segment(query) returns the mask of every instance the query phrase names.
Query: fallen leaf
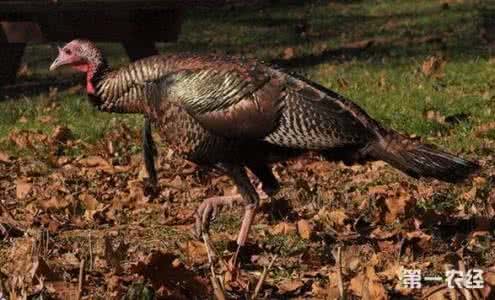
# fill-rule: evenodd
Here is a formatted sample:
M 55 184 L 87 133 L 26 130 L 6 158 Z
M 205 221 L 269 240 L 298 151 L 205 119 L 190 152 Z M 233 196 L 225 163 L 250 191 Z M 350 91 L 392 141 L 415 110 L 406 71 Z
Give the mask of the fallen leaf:
M 108 173 L 113 174 L 114 173 L 114 169 L 113 167 L 108 161 L 101 157 L 97 156 L 89 156 L 91 157 L 84 158 L 80 160 L 79 159 L 79 164 L 85 167 L 94 168 L 99 168 L 104 171 Z
M 307 240 L 311 238 L 311 236 L 313 229 L 311 224 L 306 220 L 302 219 L 297 222 L 297 231 L 300 237 Z
M 10 156 L 9 155 L 3 152 L 0 152 L 0 162 L 10 163 L 8 162 L 10 162 L 10 158 L 9 160 Z
M 58 166 L 61 167 L 70 163 L 73 160 L 70 157 L 66 156 L 62 156 L 58 158 L 56 163 L 57 163 Z
M 424 113 L 424 118 L 430 121 L 433 121 L 444 125 L 446 118 L 441 112 L 433 110 L 429 110 L 425 112 Z
M 370 236 L 371 237 L 378 240 L 385 240 L 390 238 L 396 235 L 397 234 L 397 230 L 385 231 L 382 228 L 383 226 L 375 228 L 371 233 Z
M 344 228 L 346 224 L 345 223 L 348 218 L 348 217 L 343 209 L 331 209 L 331 210 L 325 207 L 318 212 L 318 217 L 323 221 L 328 224 L 333 228 L 337 230 Z
M 346 79 L 342 78 L 337 78 L 337 83 L 341 89 L 346 90 L 349 88 L 349 83 Z
M 395 279 L 400 277 L 401 273 L 402 267 L 399 262 L 393 262 L 387 264 L 383 271 L 377 274 L 380 278 L 384 278 L 387 280 L 391 281 Z
M 407 211 L 409 211 L 415 204 L 415 199 L 405 192 L 401 192 L 398 197 L 391 197 L 386 199 L 385 201 L 388 211 L 385 215 L 385 221 L 387 224 L 391 224 L 395 222 L 399 217 L 405 215 Z
M 49 168 L 47 164 L 45 162 L 37 160 L 33 160 L 28 164 L 21 166 L 21 173 L 26 176 L 31 176 L 36 177 L 43 176 L 49 173 Z
M 434 287 L 427 288 L 422 290 L 423 294 L 426 295 L 431 295 L 425 299 L 432 300 L 447 300 L 451 299 L 449 293 L 449 289 L 442 289 L 432 294 L 431 293 L 432 291 L 437 289 L 439 287 L 437 286 L 432 286 Z M 466 299 L 463 297 L 459 299 Z M 421 298 L 424 299 L 426 298 Z
M 474 131 L 476 136 L 480 136 L 494 129 L 495 129 L 495 121 L 492 121 L 475 127 Z
M 13 290 L 29 292 L 41 285 L 39 278 L 43 278 L 47 280 L 51 280 L 55 278 L 55 275 L 43 258 L 39 256 L 35 250 L 36 242 L 34 238 L 24 238 L 20 239 L 16 239 L 14 245 L 9 250 L 7 264 L 2 266 L 3 270 L 7 271 L 9 275 L 7 285 Z
M 70 129 L 68 127 L 62 126 L 58 126 L 52 131 L 51 140 L 53 142 L 64 143 L 71 138 L 72 133 Z
M 44 116 L 40 116 L 38 119 L 40 122 L 45 124 L 48 123 L 52 122 L 56 119 L 51 115 L 46 115 Z
M 68 268 L 73 270 L 78 269 L 79 269 L 80 265 L 80 260 L 72 253 L 68 252 L 61 255 L 60 259 L 64 265 L 64 268 Z
M 188 258 L 189 259 L 195 264 L 196 264 L 200 265 L 205 263 L 208 262 L 208 257 L 207 252 L 205 246 L 202 242 L 198 241 L 188 241 L 183 246 L 186 254 Z
M 45 200 L 39 199 L 37 202 L 40 207 L 46 210 L 51 209 L 60 209 L 68 207 L 71 203 L 71 201 L 69 201 L 69 198 L 60 196 L 53 196 L 47 200 Z
M 355 295 L 360 297 L 364 300 L 384 300 L 388 299 L 386 291 L 375 272 L 373 267 L 368 266 L 365 272 L 362 272 L 350 280 L 350 289 Z
M 430 249 L 431 247 L 432 236 L 425 233 L 419 230 L 415 230 L 417 231 L 409 232 L 406 234 L 406 238 L 412 243 L 416 244 L 420 249 L 425 250 Z
M 193 298 L 202 299 L 207 299 L 213 294 L 209 286 L 210 281 L 206 278 L 200 276 L 189 270 L 182 264 L 174 267 L 174 262 L 177 257 L 173 254 L 154 251 L 143 260 L 132 266 L 131 271 L 144 277 L 146 281 L 150 282 L 157 293 L 157 299 L 169 298 L 178 299 L 189 299 Z
M 410 195 L 410 193 L 398 183 L 385 186 L 377 186 L 369 189 L 368 194 L 376 198 L 376 204 L 379 209 L 376 215 L 378 222 L 382 222 L 386 224 L 392 224 L 412 209 L 416 203 L 416 199 Z
M 288 279 L 290 280 L 285 280 L 278 284 L 277 287 L 279 291 L 280 294 L 283 294 L 292 293 L 296 291 L 302 287 L 303 285 L 304 287 L 304 283 L 302 280 L 298 279 Z
M 468 192 L 466 192 L 463 194 L 464 200 L 471 202 L 475 200 L 477 192 L 477 189 L 474 185 Z
M 143 182 L 139 180 L 129 180 L 127 184 L 127 186 L 130 192 L 127 196 L 120 200 L 119 202 L 121 206 L 131 207 L 132 208 L 141 206 L 145 204 L 149 201 L 149 197 L 147 197 L 144 193 L 144 189 Z
M 28 182 L 27 178 L 20 177 L 22 178 L 17 178 L 15 182 L 16 184 L 16 196 L 18 200 L 22 200 L 31 192 L 32 188 L 32 183 Z
M 292 223 L 282 222 L 274 226 L 270 231 L 271 234 L 274 235 L 288 235 L 295 234 L 297 231 L 296 225 Z
M 117 247 L 113 248 L 113 238 L 107 235 L 105 238 L 105 259 L 108 266 L 114 269 L 116 273 L 120 273 L 123 269 L 122 265 L 122 261 L 127 257 L 127 252 L 129 248 L 129 244 L 128 244 L 123 240 L 118 241 Z
M 57 295 L 57 299 L 77 299 L 79 296 L 79 292 L 78 283 L 76 282 L 67 282 L 63 280 L 58 280 L 56 281 L 46 282 L 45 284 L 48 291 L 52 294 L 53 294 Z
M 92 195 L 88 194 L 81 194 L 79 197 L 80 200 L 84 205 L 86 209 L 92 211 L 97 210 L 100 204 Z
M 282 57 L 283 59 L 288 60 L 292 59 L 295 55 L 295 51 L 294 48 L 290 47 L 286 48 L 285 48 L 283 52 Z
M 423 74 L 428 77 L 441 77 L 445 74 L 443 74 L 443 69 L 446 63 L 446 61 L 441 58 L 436 56 L 433 56 L 429 58 L 423 63 L 421 70 L 422 69 Z
M 378 186 L 374 186 L 369 188 L 368 190 L 368 194 L 373 195 L 382 194 L 386 195 L 388 191 L 388 187 L 385 185 L 380 185 Z

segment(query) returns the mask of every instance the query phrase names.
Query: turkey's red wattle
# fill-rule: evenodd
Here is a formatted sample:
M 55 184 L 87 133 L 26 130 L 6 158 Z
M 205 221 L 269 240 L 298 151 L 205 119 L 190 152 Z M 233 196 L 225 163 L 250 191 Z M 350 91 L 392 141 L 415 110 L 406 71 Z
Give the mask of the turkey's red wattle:
M 94 95 L 95 93 L 95 89 L 93 85 L 90 76 L 89 78 L 89 73 L 88 73 L 86 89 L 87 89 L 87 93 L 90 94 Z
M 96 68 L 97 67 L 93 64 L 89 63 L 79 63 L 77 64 L 71 65 L 74 69 L 80 72 L 86 73 L 87 77 L 87 82 L 86 86 L 87 92 L 89 94 L 95 95 L 95 88 L 92 82 Z

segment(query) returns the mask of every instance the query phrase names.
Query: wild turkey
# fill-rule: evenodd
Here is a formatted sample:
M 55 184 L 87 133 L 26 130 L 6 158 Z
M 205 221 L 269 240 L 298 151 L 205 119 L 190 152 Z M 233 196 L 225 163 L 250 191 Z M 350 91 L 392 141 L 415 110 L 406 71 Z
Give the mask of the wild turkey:
M 237 241 L 239 247 L 244 245 L 259 202 L 259 195 L 246 174 L 246 167 L 261 181 L 263 191 L 272 196 L 278 189 L 279 185 L 269 165 L 311 151 L 316 152 L 329 161 L 341 160 L 348 164 L 377 160 L 382 160 L 413 177 L 431 177 L 450 182 L 461 182 L 479 169 L 477 164 L 436 149 L 430 145 L 422 144 L 382 126 L 357 105 L 332 91 L 306 79 L 285 73 L 256 61 L 224 56 L 208 56 L 180 54 L 149 57 L 117 70 L 111 70 L 101 52 L 90 41 L 74 40 L 61 49 L 50 70 L 66 65 L 87 73 L 87 91 L 91 102 L 103 111 L 125 113 L 141 113 L 150 118 L 170 147 L 187 159 L 201 165 L 211 166 L 222 170 L 228 174 L 237 187 L 240 195 L 208 198 L 197 209 L 195 230 L 198 235 L 207 232 L 210 220 L 217 212 L 217 208 L 235 203 L 245 203 L 245 213 Z

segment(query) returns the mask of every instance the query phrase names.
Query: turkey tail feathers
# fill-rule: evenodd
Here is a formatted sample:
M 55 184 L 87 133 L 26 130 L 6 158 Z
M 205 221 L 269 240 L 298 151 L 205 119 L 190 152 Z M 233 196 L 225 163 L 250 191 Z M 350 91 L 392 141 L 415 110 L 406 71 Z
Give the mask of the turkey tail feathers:
M 394 167 L 411 176 L 416 178 L 423 177 L 429 177 L 452 183 L 461 182 L 478 172 L 480 167 L 477 163 L 460 158 L 440 150 L 432 145 L 422 144 L 412 140 L 395 132 L 390 132 L 384 137 L 367 147 L 367 154 L 375 159 L 383 160 Z

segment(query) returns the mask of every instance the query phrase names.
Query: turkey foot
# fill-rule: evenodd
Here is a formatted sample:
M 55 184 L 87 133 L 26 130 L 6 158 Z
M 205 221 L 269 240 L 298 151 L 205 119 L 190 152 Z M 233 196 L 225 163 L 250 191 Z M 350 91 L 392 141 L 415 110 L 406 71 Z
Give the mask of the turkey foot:
M 214 247 L 212 246 L 208 236 L 208 232 L 211 221 L 215 219 L 218 214 L 220 209 L 225 206 L 232 207 L 245 201 L 239 193 L 238 195 L 212 197 L 204 200 L 195 213 L 196 222 L 195 220 L 194 234 L 197 239 L 203 239 L 208 255 L 210 263 L 218 256 Z M 256 206 L 252 204 L 247 204 L 245 207 L 245 211 L 241 227 L 238 234 L 237 243 L 238 247 L 233 257 L 229 263 L 228 267 L 231 272 L 235 272 L 237 269 L 237 259 L 241 249 L 246 243 L 251 225 L 254 219 L 256 210 Z
M 201 239 L 203 233 L 208 233 L 210 224 L 211 221 L 215 219 L 219 211 L 223 206 L 227 206 L 232 207 L 244 201 L 240 194 L 229 196 L 218 196 L 205 199 L 198 208 L 195 213 L 195 218 L 194 235 L 197 239 Z
M 245 202 L 240 194 L 236 194 L 228 196 L 217 196 L 208 198 L 203 201 L 194 214 L 195 220 L 195 224 L 193 230 L 194 237 L 199 240 L 201 239 L 203 233 L 208 233 L 210 222 L 214 221 L 222 207 L 227 206 L 231 208 L 235 205 Z M 262 200 L 267 199 L 272 196 L 278 191 L 278 187 L 267 186 L 260 183 L 257 188 L 256 191 Z M 250 212 L 248 217 L 251 218 L 252 211 Z M 244 243 L 247 237 L 243 237 Z M 243 223 L 244 225 L 244 218 Z
M 247 175 L 246 170 L 243 166 L 233 164 L 223 163 L 218 165 L 220 169 L 226 172 L 233 181 L 239 192 L 238 195 L 213 197 L 204 200 L 195 213 L 196 223 L 195 221 L 194 232 L 196 237 L 200 238 L 202 234 L 208 232 L 210 221 L 216 217 L 221 207 L 228 205 L 231 207 L 234 205 L 244 204 L 245 209 L 241 227 L 237 239 L 238 247 L 233 257 L 230 268 L 235 269 L 238 256 L 241 248 L 246 244 L 251 226 L 254 220 L 256 211 L 259 205 L 259 195 L 266 197 L 273 195 L 278 190 L 279 186 L 268 165 L 250 165 L 249 167 L 262 183 L 256 190 Z
M 159 197 L 160 193 L 160 189 L 159 185 L 156 181 L 154 182 L 149 178 L 144 178 L 143 182 L 144 188 L 143 186 L 144 194 L 145 196 L 149 196 L 151 199 L 155 199 Z

